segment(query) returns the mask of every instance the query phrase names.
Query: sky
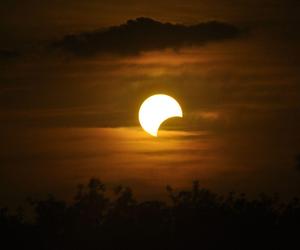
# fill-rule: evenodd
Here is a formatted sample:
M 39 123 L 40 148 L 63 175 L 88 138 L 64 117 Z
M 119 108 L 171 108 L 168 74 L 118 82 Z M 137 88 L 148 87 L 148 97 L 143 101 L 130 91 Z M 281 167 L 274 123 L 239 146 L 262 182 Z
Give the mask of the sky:
M 164 188 L 168 183 L 176 188 L 185 188 L 195 179 L 199 180 L 201 185 L 222 193 L 234 190 L 251 194 L 279 192 L 284 198 L 300 194 L 300 130 L 299 20 L 300 1 L 243 0 L 163 1 L 104 1 L 55 0 L 36 1 L 32 0 L 24 1 L 3 0 L 0 4 L 0 139 L 0 204 L 19 202 L 28 195 L 41 195 L 49 192 L 69 198 L 77 184 L 84 183 L 91 177 L 97 177 L 110 185 L 123 184 L 133 187 L 138 197 L 163 197 Z M 184 115 L 182 119 L 171 119 L 163 123 L 158 138 L 152 138 L 141 129 L 138 120 L 138 110 L 144 99 L 157 92 L 172 95 L 181 105 Z

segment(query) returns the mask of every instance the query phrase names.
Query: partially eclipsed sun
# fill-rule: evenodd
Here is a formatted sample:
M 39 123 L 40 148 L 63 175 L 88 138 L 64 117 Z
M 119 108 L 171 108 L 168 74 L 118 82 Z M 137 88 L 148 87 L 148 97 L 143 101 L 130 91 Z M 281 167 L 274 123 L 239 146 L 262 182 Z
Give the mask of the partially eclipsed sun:
M 162 94 L 158 94 L 150 97 L 145 100 L 141 106 L 139 112 L 139 120 L 142 127 L 146 132 L 153 136 L 157 136 L 160 125 L 166 120 L 173 117 L 182 117 L 183 115 L 182 110 L 178 102 L 173 98 L 167 95 Z

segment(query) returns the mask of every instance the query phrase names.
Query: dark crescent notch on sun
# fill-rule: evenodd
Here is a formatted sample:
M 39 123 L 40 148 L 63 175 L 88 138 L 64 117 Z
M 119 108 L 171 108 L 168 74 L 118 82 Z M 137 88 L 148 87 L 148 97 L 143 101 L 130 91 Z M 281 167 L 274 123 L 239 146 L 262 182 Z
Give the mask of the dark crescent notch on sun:
M 156 137 L 158 135 L 158 131 L 162 123 L 171 118 L 176 117 L 182 117 L 183 113 L 181 108 L 178 102 L 173 98 L 167 95 L 162 94 L 158 94 L 148 97 L 143 103 L 140 108 L 139 113 L 139 119 L 141 126 L 145 131 L 151 135 Z

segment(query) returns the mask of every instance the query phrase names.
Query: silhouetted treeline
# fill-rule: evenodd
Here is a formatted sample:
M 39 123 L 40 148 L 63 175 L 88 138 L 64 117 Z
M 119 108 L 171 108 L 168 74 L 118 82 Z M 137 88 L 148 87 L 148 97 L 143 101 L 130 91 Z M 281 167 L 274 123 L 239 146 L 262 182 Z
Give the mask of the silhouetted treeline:
M 96 179 L 91 179 L 87 186 L 79 186 L 74 201 L 70 204 L 50 196 L 45 200 L 29 200 L 35 212 L 35 223 L 30 223 L 25 221 L 22 212 L 12 215 L 5 209 L 0 209 L 0 217 L 1 249 L 45 249 L 49 250 L 72 249 L 126 249 L 130 250 L 167 249 L 252 249 L 300 249 L 300 207 L 299 200 L 295 199 L 285 204 L 281 203 L 277 197 L 270 197 L 263 195 L 253 200 L 248 199 L 242 194 L 230 193 L 226 196 L 222 196 L 200 187 L 198 182 L 194 182 L 191 190 L 176 192 L 170 187 L 166 187 L 171 203 L 164 203 L 160 201 L 153 201 L 139 202 L 134 199 L 132 192 L 129 188 L 118 187 L 114 189 L 114 196 L 108 195 L 104 184 Z

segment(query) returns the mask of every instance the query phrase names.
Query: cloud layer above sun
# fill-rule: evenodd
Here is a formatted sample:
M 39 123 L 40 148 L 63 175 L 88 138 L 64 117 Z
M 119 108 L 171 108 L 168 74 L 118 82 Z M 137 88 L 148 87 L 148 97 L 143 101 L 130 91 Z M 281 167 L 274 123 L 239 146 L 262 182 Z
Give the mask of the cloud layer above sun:
M 68 52 L 74 55 L 85 56 L 89 56 L 97 54 L 123 54 L 127 55 L 156 50 L 171 48 L 175 50 L 188 46 L 200 46 L 205 44 L 211 42 L 234 38 L 242 33 L 236 26 L 228 23 L 215 21 L 205 22 L 198 24 L 189 26 L 178 24 L 164 23 L 148 18 L 141 17 L 134 20 L 129 20 L 124 24 L 90 32 L 83 33 L 65 36 L 63 39 L 52 43 L 52 48 L 60 49 L 63 51 Z

